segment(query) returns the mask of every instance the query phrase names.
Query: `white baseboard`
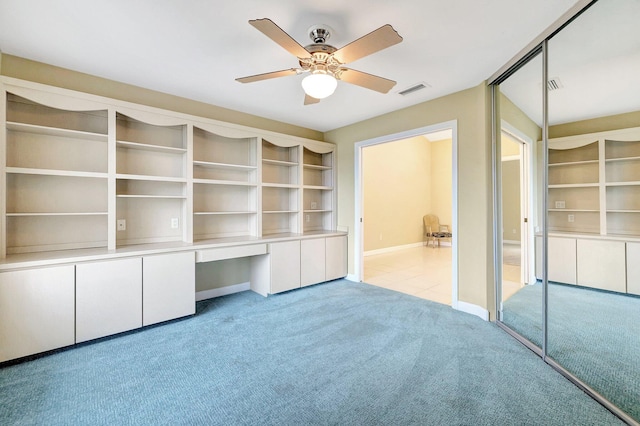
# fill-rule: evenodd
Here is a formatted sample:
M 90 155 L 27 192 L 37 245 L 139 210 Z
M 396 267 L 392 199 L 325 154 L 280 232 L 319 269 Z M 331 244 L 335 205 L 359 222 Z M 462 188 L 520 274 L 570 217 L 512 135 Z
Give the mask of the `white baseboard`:
M 518 245 L 522 244 L 521 243 L 520 241 L 516 240 L 503 240 L 503 244 Z
M 384 248 L 380 249 L 365 251 L 362 255 L 367 256 L 379 254 L 388 253 L 405 249 L 417 247 L 421 246 L 424 244 L 421 242 L 417 242 L 419 243 L 414 243 L 403 245 Z
M 224 287 L 207 290 L 196 292 L 196 301 L 199 301 L 227 295 L 241 292 L 245 291 L 250 290 L 250 283 L 248 282 L 238 284 Z
M 477 305 L 461 301 L 457 301 L 454 305 L 454 309 L 470 314 L 474 315 L 479 317 L 485 321 L 489 321 L 489 311 Z
M 356 276 L 355 274 L 348 274 L 345 278 L 345 279 L 350 281 L 357 282 L 359 281 Z

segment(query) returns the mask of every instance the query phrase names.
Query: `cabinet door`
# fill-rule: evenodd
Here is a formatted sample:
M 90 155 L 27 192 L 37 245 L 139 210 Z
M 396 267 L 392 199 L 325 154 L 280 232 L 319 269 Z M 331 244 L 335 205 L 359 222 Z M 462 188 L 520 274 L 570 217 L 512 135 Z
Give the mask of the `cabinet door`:
M 576 284 L 576 239 L 572 238 L 565 238 L 549 237 L 548 246 L 548 280 L 569 284 Z
M 21 271 L 0 272 L 0 362 L 54 349 L 74 344 L 74 308 L 75 304 L 74 289 L 74 265 L 61 266 Z
M 318 239 L 301 240 L 300 257 L 301 255 L 300 270 L 301 276 L 300 281 L 301 287 L 323 282 L 325 281 L 325 259 L 326 255 L 325 242 L 325 238 L 316 238 Z
M 195 314 L 195 252 L 183 252 L 162 255 L 146 256 L 143 259 L 143 322 L 144 326 L 185 316 Z
M 141 327 L 142 323 L 142 258 L 133 258 L 82 264 L 76 265 L 76 342 L 81 342 L 122 332 Z
M 619 292 L 626 292 L 626 276 L 625 243 L 618 241 L 607 241 L 587 240 L 577 239 L 577 281 L 578 285 Z
M 341 236 L 337 237 L 330 237 L 326 239 L 326 276 L 325 278 L 327 281 L 345 277 L 348 273 L 347 264 L 347 236 Z
M 270 244 L 271 287 L 272 294 L 294 289 L 300 287 L 300 240 Z
M 627 275 L 627 293 L 640 295 L 640 243 L 626 243 Z

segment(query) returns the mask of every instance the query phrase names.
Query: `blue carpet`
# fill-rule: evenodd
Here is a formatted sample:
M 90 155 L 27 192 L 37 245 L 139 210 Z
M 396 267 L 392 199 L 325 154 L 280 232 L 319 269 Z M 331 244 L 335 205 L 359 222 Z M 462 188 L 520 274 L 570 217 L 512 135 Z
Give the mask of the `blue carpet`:
M 640 298 L 574 286 L 549 283 L 548 329 L 548 355 L 605 397 L 640 422 L 640 332 Z M 504 303 L 504 322 L 537 345 L 541 346 L 542 284 L 537 284 L 523 288 Z
M 562 377 L 514 339 L 492 324 L 442 305 L 365 284 L 340 280 L 266 298 L 246 292 L 198 303 L 195 317 L 99 341 L 0 369 L 0 424 L 5 425 L 128 425 L 406 425 L 621 425 L 617 418 Z

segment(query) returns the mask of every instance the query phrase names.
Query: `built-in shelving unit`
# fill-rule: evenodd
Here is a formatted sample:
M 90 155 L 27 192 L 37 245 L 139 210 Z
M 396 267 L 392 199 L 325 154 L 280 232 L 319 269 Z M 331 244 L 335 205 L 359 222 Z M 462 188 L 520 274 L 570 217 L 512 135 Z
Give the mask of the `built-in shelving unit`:
M 8 94 L 6 100 L 6 160 L 4 181 L 6 186 L 5 212 L 6 216 L 6 254 L 82 248 L 107 247 L 107 111 L 67 111 L 37 104 L 19 96 Z
M 640 236 L 640 135 L 638 139 L 633 141 L 625 140 L 625 141 L 605 139 L 604 144 L 605 157 L 606 213 L 606 219 L 607 233 L 613 235 L 629 235 Z
M 549 149 L 549 230 L 559 232 L 578 232 L 599 234 L 600 230 L 599 185 L 599 157 L 598 139 L 577 147 L 566 149 L 561 146 L 556 149 Z
M 299 183 L 300 179 L 300 153 L 299 146 L 279 146 L 263 139 L 262 144 L 262 235 L 271 235 L 295 233 L 300 233 L 300 187 Z
M 116 217 L 117 223 L 116 246 L 150 243 L 158 243 L 183 240 L 181 225 L 185 218 L 186 186 L 187 181 L 186 172 L 186 125 L 172 126 L 164 126 L 147 123 L 117 112 L 116 119 Z
M 303 148 L 303 198 L 304 230 L 306 232 L 328 229 L 333 219 L 334 182 L 333 171 L 333 152 L 315 152 L 307 148 Z
M 193 190 L 194 194 L 194 240 L 198 241 L 217 238 L 245 236 L 249 237 L 258 235 L 257 164 L 257 138 L 229 138 L 195 127 L 194 132 Z
M 140 106 L 121 106 L 106 99 L 80 95 L 75 96 L 18 87 L 6 90 L 6 107 L 4 141 L 6 146 L 2 188 L 5 194 L 2 206 L 2 256 L 73 249 L 103 248 L 111 250 L 139 245 L 201 242 L 300 236 L 335 230 L 335 145 L 274 134 L 267 136 L 252 131 L 192 117 Z
M 549 231 L 554 232 L 562 232 L 603 235 L 640 237 L 640 165 L 640 129 L 625 129 L 616 131 L 554 139 L 550 140 L 549 159 Z

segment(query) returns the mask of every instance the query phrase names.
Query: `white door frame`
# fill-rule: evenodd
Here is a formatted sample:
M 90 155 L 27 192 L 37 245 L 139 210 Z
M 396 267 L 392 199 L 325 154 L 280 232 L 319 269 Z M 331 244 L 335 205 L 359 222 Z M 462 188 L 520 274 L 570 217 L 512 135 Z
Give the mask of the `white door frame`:
M 457 153 L 458 149 L 457 128 L 457 119 L 419 128 L 362 141 L 355 144 L 354 166 L 355 206 L 355 233 L 354 273 L 356 281 L 363 281 L 363 260 L 364 256 L 363 243 L 364 238 L 363 225 L 363 189 L 362 150 L 366 147 L 410 138 L 444 130 L 451 129 L 452 133 L 452 251 L 452 307 L 458 310 L 458 200 L 458 184 Z
M 534 227 L 534 193 L 532 185 L 534 181 L 533 172 L 534 171 L 533 160 L 534 141 L 529 137 L 506 121 L 501 119 L 501 131 L 505 132 L 521 143 L 520 150 L 520 181 L 521 243 L 523 249 L 521 253 L 521 278 L 523 283 L 528 284 L 532 284 L 536 282 L 535 272 Z

